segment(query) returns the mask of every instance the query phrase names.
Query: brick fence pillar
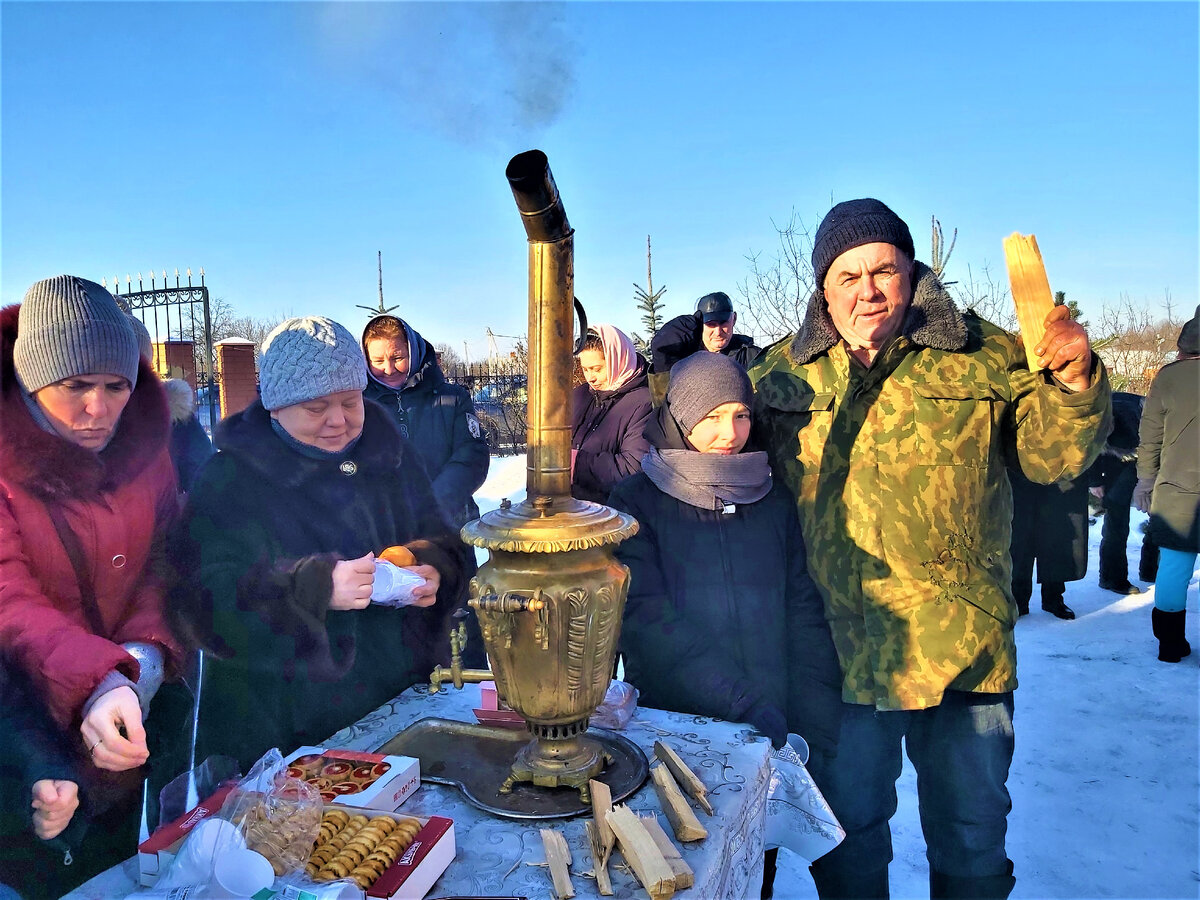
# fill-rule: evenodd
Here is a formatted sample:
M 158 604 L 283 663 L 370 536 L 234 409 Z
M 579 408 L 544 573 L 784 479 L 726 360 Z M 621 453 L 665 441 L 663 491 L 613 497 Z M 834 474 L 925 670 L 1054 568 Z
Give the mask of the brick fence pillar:
M 241 411 L 250 405 L 257 397 L 257 376 L 254 352 L 255 342 L 238 338 L 231 338 L 215 343 L 216 359 L 220 391 L 220 414 L 222 418 Z
M 156 372 L 163 378 L 181 378 L 189 384 L 194 392 L 197 388 L 194 349 L 193 341 L 172 340 L 153 344 L 153 361 Z

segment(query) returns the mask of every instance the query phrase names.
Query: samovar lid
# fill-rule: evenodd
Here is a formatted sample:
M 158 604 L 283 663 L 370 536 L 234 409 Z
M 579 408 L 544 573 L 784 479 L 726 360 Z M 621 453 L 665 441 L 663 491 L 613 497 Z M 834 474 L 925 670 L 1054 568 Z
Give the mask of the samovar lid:
M 532 502 L 525 500 L 515 506 L 504 500 L 500 507 L 463 526 L 460 533 L 464 542 L 477 547 L 508 552 L 552 553 L 614 545 L 637 533 L 639 525 L 634 517 L 601 504 L 564 497 L 539 497 Z

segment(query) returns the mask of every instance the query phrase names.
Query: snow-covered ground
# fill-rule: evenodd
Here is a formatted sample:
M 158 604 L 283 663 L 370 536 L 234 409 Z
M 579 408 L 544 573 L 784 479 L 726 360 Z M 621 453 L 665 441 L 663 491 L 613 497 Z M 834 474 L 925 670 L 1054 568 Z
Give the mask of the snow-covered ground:
M 1013 802 L 1007 847 L 1018 878 L 1013 898 L 1197 898 L 1200 894 L 1200 726 L 1198 715 L 1200 641 L 1195 578 L 1188 594 L 1188 636 L 1196 651 L 1179 665 L 1157 662 L 1157 644 L 1149 630 L 1153 591 L 1124 598 L 1100 589 L 1096 583 L 1101 521 L 1090 529 L 1088 577 L 1067 587 L 1066 600 L 1079 618 L 1063 622 L 1039 610 L 1036 588 L 1031 613 L 1017 622 L 1020 688 L 1016 693 L 1016 753 L 1009 781 Z M 928 873 L 916 804 L 915 775 L 908 763 L 898 784 L 899 809 L 892 822 L 895 857 L 890 869 L 893 898 L 928 897 Z M 525 492 L 525 457 L 493 457 L 490 476 L 476 497 L 483 510 L 495 508 L 503 496 L 518 502 Z M 781 900 L 816 897 L 805 861 L 783 850 L 774 895 Z M 1133 510 L 1129 545 L 1130 571 L 1136 577 L 1142 515 Z

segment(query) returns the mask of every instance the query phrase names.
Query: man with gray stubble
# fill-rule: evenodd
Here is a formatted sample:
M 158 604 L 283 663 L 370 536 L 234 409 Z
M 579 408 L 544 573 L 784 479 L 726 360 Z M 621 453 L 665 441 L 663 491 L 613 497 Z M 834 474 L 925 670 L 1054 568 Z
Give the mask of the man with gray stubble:
M 879 200 L 861 199 L 835 205 L 817 230 L 812 257 L 816 287 L 800 330 L 764 351 L 748 372 L 755 385 L 755 428 L 776 476 L 794 493 L 808 548 L 810 571 L 822 594 L 842 670 L 841 728 L 834 753 L 813 753 L 808 767 L 847 832 L 845 842 L 812 865 L 821 898 L 887 898 L 891 820 L 896 808 L 902 742 L 917 773 L 919 810 L 930 867 L 932 898 L 1003 898 L 1016 884 L 1005 847 L 1016 662 L 1009 553 L 1012 499 L 1007 470 L 1014 466 L 1039 484 L 1077 477 L 1095 459 L 1112 424 L 1108 378 L 1082 327 L 1060 306 L 1050 313 L 1036 351 L 1043 368 L 1030 372 L 1020 340 L 970 312 L 960 312 L 931 269 L 916 260 L 910 229 Z

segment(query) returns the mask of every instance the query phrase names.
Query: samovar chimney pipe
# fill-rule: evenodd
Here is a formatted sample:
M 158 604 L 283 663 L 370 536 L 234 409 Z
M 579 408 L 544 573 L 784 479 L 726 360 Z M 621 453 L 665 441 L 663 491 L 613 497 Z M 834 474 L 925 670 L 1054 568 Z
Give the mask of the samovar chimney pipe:
M 586 331 L 585 318 L 573 294 L 573 235 L 544 153 L 534 150 L 515 156 L 505 170 L 528 236 L 529 280 L 529 318 L 527 496 L 519 505 L 505 504 L 462 526 L 462 540 L 490 554 L 471 580 L 469 604 L 478 617 L 482 636 L 499 694 L 526 722 L 533 739 L 518 752 L 497 796 L 513 794 L 514 784 L 575 788 L 580 794 L 571 814 L 587 811 L 589 780 L 611 774 L 612 798 L 629 796 L 647 775 L 644 756 L 634 744 L 625 764 L 606 774 L 605 766 L 618 742 L 615 737 L 588 733 L 589 717 L 603 701 L 611 681 L 629 579 L 628 569 L 614 558 L 613 547 L 637 532 L 637 523 L 629 514 L 570 496 L 571 397 L 573 306 L 579 309 L 581 331 Z M 463 672 L 460 659 L 447 671 L 434 672 L 432 685 L 451 679 L 457 685 L 483 673 Z M 541 801 L 519 792 L 507 809 L 544 812 Z
M 513 157 L 505 171 L 529 239 L 528 405 L 527 410 L 527 495 L 525 501 L 542 515 L 552 515 L 570 498 L 571 380 L 573 361 L 573 232 L 549 168 L 546 155 L 540 150 L 531 150 Z

